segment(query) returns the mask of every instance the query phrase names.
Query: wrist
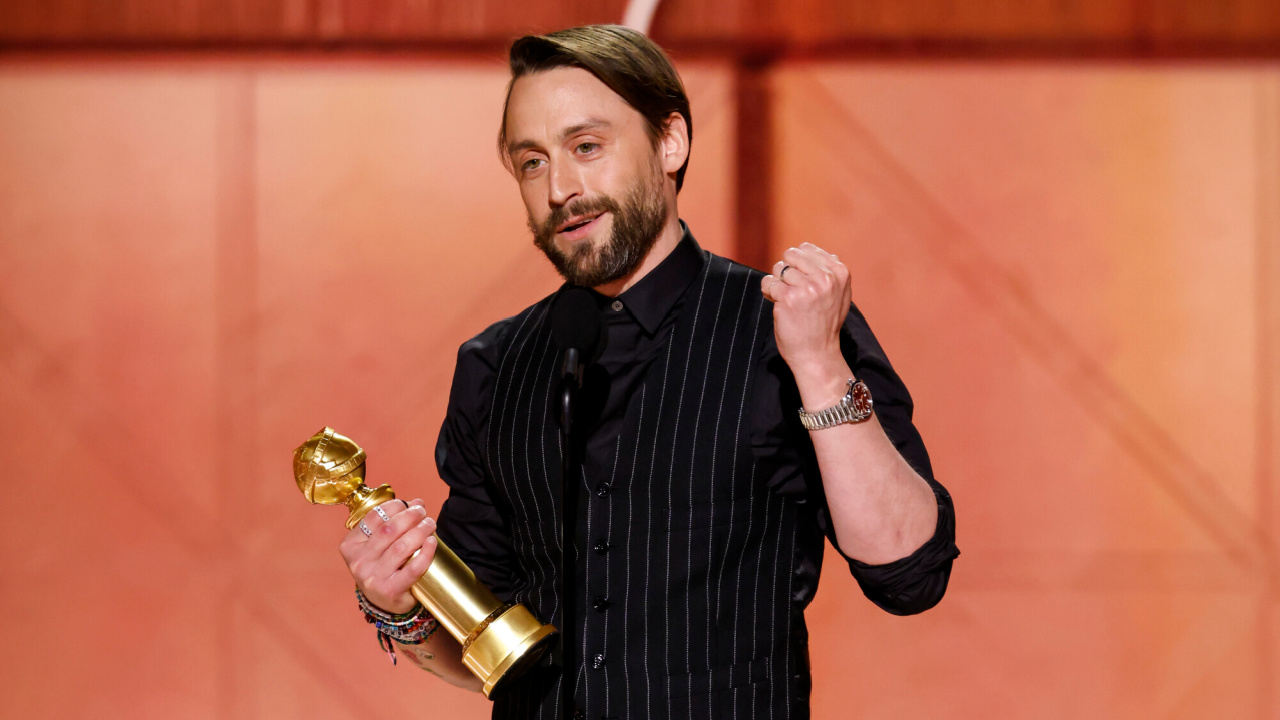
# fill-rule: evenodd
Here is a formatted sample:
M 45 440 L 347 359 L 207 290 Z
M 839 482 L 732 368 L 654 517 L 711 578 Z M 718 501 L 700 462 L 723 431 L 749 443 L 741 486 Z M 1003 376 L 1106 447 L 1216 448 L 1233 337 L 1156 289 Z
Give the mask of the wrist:
M 395 662 L 394 647 L 389 643 L 393 640 L 403 644 L 420 644 L 428 641 L 439 626 L 437 622 L 422 605 L 416 603 L 408 613 L 392 614 L 372 604 L 357 586 L 356 591 L 357 600 L 367 622 L 376 626 L 380 645 L 389 653 L 393 663 Z
M 839 402 L 846 395 L 849 378 L 853 377 L 853 373 L 841 354 L 837 352 L 803 359 L 789 365 L 797 384 L 803 406 L 807 408 L 818 409 L 831 406 Z

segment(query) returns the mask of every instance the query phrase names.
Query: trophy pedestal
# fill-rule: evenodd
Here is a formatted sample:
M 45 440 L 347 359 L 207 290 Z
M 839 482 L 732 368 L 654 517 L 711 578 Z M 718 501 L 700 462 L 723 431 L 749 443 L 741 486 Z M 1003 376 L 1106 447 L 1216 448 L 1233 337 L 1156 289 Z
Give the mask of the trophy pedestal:
M 553 643 L 557 633 L 553 626 L 541 624 L 522 604 L 509 607 L 479 632 L 478 636 L 470 643 L 464 643 L 462 661 L 475 675 L 484 681 L 484 692 L 487 697 L 493 697 L 504 689 L 504 680 L 518 677 L 542 656 L 543 652 Z

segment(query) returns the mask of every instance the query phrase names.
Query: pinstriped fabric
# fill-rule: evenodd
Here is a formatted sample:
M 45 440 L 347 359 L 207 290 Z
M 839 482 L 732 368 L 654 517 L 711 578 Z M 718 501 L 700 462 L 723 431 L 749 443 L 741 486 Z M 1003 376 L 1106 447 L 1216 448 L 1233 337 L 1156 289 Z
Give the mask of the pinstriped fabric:
M 700 275 L 690 286 L 665 346 L 630 399 L 608 463 L 599 465 L 601 477 L 583 477 L 577 531 L 579 617 L 571 618 L 576 659 L 568 677 L 574 680 L 576 704 L 588 718 L 688 718 L 807 717 L 807 703 L 797 703 L 791 671 L 802 666 L 794 641 L 803 635 L 800 611 L 790 600 L 798 514 L 793 502 L 762 488 L 747 433 L 748 389 L 770 320 L 759 287 L 760 273 L 707 253 Z M 544 620 L 554 619 L 562 604 L 556 595 L 558 534 L 555 515 L 561 448 L 551 395 L 559 360 L 546 327 L 547 299 L 514 318 L 497 370 L 485 452 L 497 505 L 511 526 L 514 595 Z M 533 671 L 494 706 L 494 718 L 559 717 L 557 673 Z

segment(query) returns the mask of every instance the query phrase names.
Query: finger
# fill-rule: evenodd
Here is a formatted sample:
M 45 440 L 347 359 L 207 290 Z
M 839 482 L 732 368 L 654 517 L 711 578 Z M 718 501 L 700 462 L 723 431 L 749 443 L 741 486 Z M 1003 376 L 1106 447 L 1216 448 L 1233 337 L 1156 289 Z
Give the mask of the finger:
M 339 545 L 339 551 L 345 562 L 350 566 L 360 553 L 361 547 L 369 540 L 358 525 L 350 530 L 343 538 Z
M 840 261 L 838 255 L 829 252 L 818 246 L 806 242 L 801 245 L 799 249 L 808 252 L 810 256 L 818 260 L 823 267 L 830 272 L 838 279 L 842 280 L 847 277 L 848 271 L 846 267 Z
M 828 259 L 835 259 L 835 255 L 814 244 L 809 242 L 800 244 L 799 249 L 813 253 L 817 257 Z
M 795 268 L 782 261 L 774 263 L 772 277 L 777 280 L 780 284 L 784 284 L 788 283 L 788 277 L 800 271 Z
M 761 279 L 761 287 L 762 293 L 767 300 L 776 304 L 782 300 L 791 289 L 787 284 L 780 281 L 777 276 L 770 274 Z
M 395 499 L 379 504 L 363 518 L 364 525 L 373 533 L 377 533 L 382 528 L 384 524 L 397 515 L 409 509 L 412 505 L 400 499 Z M 382 518 L 385 513 L 386 519 Z
M 369 541 L 367 551 L 374 557 L 379 557 L 389 546 L 426 517 L 426 510 L 420 506 L 411 506 L 408 510 L 404 510 L 391 518 L 390 522 L 382 523 L 375 529 L 371 527 L 373 534 Z M 376 515 L 371 513 L 366 520 Z
M 376 511 L 380 510 L 386 514 L 388 519 L 406 510 L 410 507 L 409 503 L 401 499 L 396 499 L 382 503 L 377 506 L 372 514 L 382 520 L 382 514 Z
M 783 258 L 786 263 L 792 266 L 792 270 L 788 270 L 785 280 L 791 285 L 800 284 L 804 280 L 799 277 L 793 277 L 793 273 L 798 271 L 802 275 L 812 278 L 828 271 L 824 258 L 809 249 L 792 247 L 783 252 Z
M 410 560 L 389 579 L 389 585 L 392 590 L 398 590 L 403 586 L 405 592 L 419 578 L 426 573 L 433 559 L 438 543 L 437 537 L 433 534 L 427 536 Z
M 395 573 L 422 545 L 426 538 L 435 532 L 436 528 L 435 521 L 429 517 L 423 519 L 388 546 L 379 559 L 380 573 L 389 576 Z

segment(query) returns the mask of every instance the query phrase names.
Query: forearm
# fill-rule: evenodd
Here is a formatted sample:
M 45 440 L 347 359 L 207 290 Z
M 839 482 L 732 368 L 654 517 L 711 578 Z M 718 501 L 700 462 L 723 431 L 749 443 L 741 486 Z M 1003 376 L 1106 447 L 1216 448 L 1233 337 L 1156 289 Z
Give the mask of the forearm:
M 453 685 L 471 691 L 478 692 L 482 690 L 483 684 L 463 663 L 461 657 L 461 646 L 453 637 L 444 632 L 437 631 L 425 642 L 418 644 L 404 644 L 394 640 L 398 654 L 416 666 L 439 677 Z
M 848 423 L 810 433 L 837 541 L 845 555 L 870 565 L 885 564 L 910 555 L 932 538 L 937 522 L 937 501 L 931 487 L 903 458 L 891 442 L 874 414 L 868 420 L 858 423 Z M 855 376 L 843 358 L 837 355 L 792 368 L 804 407 L 813 411 L 836 404 L 845 393 L 848 379 Z

